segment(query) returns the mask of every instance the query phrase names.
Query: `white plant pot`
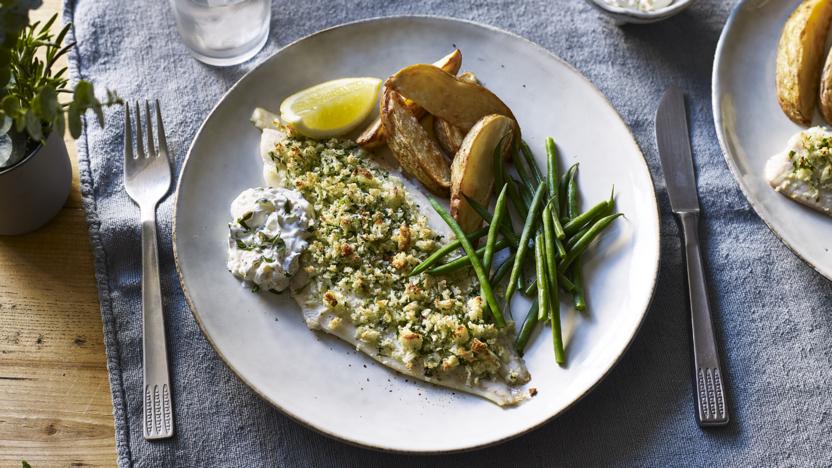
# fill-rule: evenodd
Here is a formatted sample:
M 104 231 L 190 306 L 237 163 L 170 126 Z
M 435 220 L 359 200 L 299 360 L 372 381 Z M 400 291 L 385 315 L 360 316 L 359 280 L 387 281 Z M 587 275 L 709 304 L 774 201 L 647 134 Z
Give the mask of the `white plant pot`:
M 9 168 L 0 170 L 0 235 L 16 235 L 31 232 L 43 226 L 55 216 L 63 206 L 68 196 L 71 185 L 71 165 L 62 135 L 52 132 L 44 144 L 38 146 L 20 162 Z

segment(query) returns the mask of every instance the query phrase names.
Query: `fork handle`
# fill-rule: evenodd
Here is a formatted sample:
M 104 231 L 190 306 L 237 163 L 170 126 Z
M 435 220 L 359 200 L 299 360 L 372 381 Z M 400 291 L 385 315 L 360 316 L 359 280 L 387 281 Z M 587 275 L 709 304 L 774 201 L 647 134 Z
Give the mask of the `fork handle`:
M 155 210 L 155 205 L 148 209 L 142 207 L 142 294 L 144 383 L 143 408 L 143 431 L 145 440 L 160 439 L 172 437 L 174 432 L 165 332 L 162 300 L 161 295 Z
M 699 242 L 698 211 L 678 213 L 684 237 L 691 313 L 695 392 L 697 404 L 697 418 L 700 426 L 722 426 L 730 422 L 725 397 L 723 377 L 714 332 Z

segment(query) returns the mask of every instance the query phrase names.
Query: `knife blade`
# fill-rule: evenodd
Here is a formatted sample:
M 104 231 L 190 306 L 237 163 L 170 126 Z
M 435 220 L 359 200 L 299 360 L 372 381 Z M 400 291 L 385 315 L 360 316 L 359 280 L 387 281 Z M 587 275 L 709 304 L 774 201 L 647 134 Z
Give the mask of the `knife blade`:
M 692 156 L 691 151 L 684 96 L 680 89 L 671 86 L 662 98 L 656 114 L 656 135 L 658 150 L 667 190 L 673 212 L 698 211 L 699 207 Z

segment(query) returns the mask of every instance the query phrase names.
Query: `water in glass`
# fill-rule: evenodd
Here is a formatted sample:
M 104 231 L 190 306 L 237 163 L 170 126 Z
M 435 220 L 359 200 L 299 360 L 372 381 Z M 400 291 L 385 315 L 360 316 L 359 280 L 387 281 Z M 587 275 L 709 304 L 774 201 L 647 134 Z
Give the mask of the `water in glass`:
M 254 56 L 264 45 L 268 37 L 271 8 L 269 0 L 170 0 L 175 13 L 178 29 L 184 41 L 197 59 L 209 64 L 219 66 L 228 66 L 244 62 Z

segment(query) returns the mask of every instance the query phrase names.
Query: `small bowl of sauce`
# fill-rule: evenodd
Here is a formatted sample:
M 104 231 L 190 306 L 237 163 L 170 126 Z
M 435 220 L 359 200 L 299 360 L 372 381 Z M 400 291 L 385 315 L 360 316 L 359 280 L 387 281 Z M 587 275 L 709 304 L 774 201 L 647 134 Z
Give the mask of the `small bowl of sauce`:
M 671 17 L 681 12 L 690 6 L 694 0 L 585 0 L 591 5 L 606 15 L 612 18 L 618 23 L 630 23 L 643 24 L 657 22 Z

